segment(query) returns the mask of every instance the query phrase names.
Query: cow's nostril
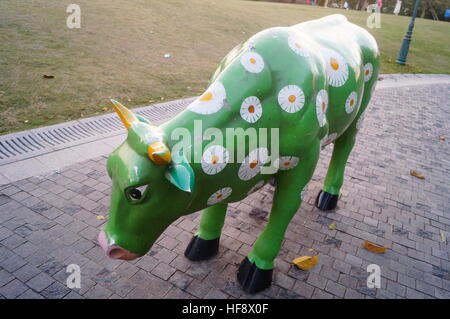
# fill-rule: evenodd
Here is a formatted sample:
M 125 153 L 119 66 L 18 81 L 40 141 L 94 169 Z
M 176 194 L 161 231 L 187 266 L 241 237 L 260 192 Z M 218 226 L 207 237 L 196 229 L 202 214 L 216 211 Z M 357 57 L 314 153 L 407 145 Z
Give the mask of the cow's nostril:
M 118 247 L 114 247 L 108 251 L 108 257 L 112 258 L 113 259 L 118 259 L 122 258 L 125 254 L 126 253 L 122 248 Z

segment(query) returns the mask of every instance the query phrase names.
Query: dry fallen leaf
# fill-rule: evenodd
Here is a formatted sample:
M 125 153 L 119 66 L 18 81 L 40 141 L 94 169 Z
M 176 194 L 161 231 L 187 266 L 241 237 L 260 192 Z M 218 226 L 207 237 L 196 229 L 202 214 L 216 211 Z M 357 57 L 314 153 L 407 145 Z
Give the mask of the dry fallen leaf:
M 104 220 L 105 218 L 106 217 L 102 215 L 98 215 L 97 218 L 99 220 Z
M 331 230 L 335 230 L 337 227 L 337 226 L 336 222 L 331 222 L 333 223 L 329 224 L 328 228 Z
M 371 242 L 370 242 L 366 240 L 364 243 L 364 248 L 369 251 L 375 253 L 384 253 L 389 247 L 384 246 L 380 246 Z
M 107 111 L 108 109 L 108 107 L 102 107 L 102 111 Z
M 43 77 L 43 78 L 48 79 L 52 79 L 56 77 L 53 75 L 48 75 L 44 74 Z
M 415 171 L 411 170 L 410 172 L 410 176 L 411 175 L 420 179 L 425 179 L 425 178 L 424 176 L 420 174 Z
M 313 248 L 309 248 L 307 249 L 309 252 L 313 252 L 315 250 Z
M 441 141 L 445 141 L 445 136 L 441 136 L 443 135 L 439 136 L 439 138 Z
M 311 256 L 303 256 L 295 258 L 292 262 L 294 264 L 299 268 L 303 270 L 307 270 L 313 267 L 317 264 L 318 260 L 318 254 Z

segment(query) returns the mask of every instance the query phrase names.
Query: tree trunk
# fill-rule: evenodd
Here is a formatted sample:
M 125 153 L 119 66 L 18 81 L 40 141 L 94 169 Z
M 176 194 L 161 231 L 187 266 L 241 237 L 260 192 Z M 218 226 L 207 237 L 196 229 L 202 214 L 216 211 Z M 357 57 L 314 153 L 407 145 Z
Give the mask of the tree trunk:
M 426 11 L 427 7 L 427 3 L 425 3 L 427 2 L 423 3 L 423 6 L 422 11 L 420 17 L 423 18 L 424 18 Z

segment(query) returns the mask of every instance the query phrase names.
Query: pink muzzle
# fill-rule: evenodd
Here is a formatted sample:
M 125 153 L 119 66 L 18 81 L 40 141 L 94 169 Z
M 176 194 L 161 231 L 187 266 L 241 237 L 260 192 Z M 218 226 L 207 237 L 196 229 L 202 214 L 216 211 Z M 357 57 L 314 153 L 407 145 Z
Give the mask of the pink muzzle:
M 108 246 L 108 241 L 106 235 L 104 231 L 101 231 L 98 237 L 98 240 L 99 244 L 105 252 L 109 258 L 115 259 L 128 260 L 133 260 L 139 257 L 139 255 L 131 252 L 117 245 L 114 245 Z

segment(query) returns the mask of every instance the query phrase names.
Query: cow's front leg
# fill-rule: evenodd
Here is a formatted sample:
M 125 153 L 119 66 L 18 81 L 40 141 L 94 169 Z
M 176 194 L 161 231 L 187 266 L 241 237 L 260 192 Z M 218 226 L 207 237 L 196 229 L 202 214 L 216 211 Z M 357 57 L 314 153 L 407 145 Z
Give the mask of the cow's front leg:
M 208 259 L 215 255 L 218 251 L 221 232 L 223 226 L 227 208 L 227 204 L 217 204 L 204 209 L 200 222 L 200 226 L 198 231 L 191 240 L 185 251 L 185 256 L 192 261 L 199 261 Z
M 320 146 L 318 142 L 310 149 L 309 155 L 299 160 L 301 161 L 294 169 L 277 173 L 276 180 L 276 190 L 274 196 L 272 208 L 267 226 L 265 228 L 256 241 L 252 250 L 243 261 L 238 269 L 237 278 L 242 287 L 246 292 L 255 293 L 268 288 L 271 284 L 274 265 L 274 260 L 278 254 L 281 247 L 285 232 L 293 216 L 294 216 L 301 204 L 301 193 L 310 180 L 312 176 L 318 160 Z
M 340 190 L 343 184 L 345 167 L 349 156 L 355 143 L 356 129 L 356 122 L 355 120 L 351 127 L 341 136 L 335 141 L 332 155 L 325 180 L 324 187 L 319 193 L 316 199 L 316 207 L 322 210 L 332 210 L 337 206 Z

